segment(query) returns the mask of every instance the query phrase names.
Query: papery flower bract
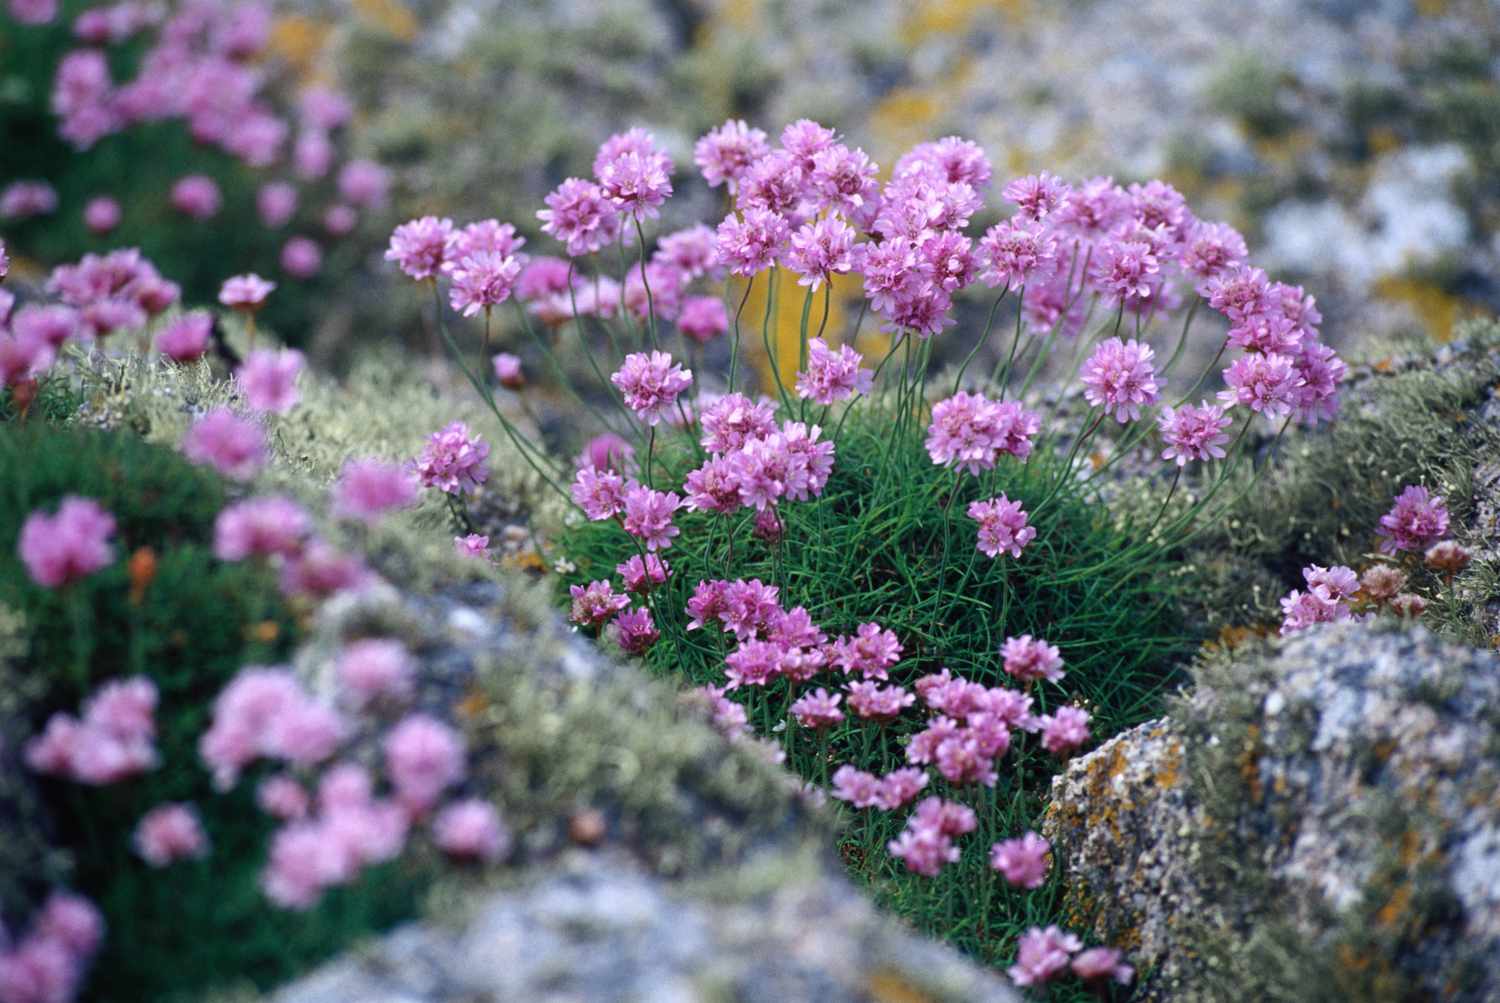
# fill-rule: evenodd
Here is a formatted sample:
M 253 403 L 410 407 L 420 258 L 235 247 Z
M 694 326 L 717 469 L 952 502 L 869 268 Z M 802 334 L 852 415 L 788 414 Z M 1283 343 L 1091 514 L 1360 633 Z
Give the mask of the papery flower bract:
M 56 512 L 50 515 L 40 510 L 32 512 L 23 524 L 18 540 L 18 552 L 32 579 L 46 588 L 57 588 L 74 583 L 109 565 L 114 560 L 109 541 L 116 529 L 115 518 L 92 499 L 69 495 L 63 498 Z
M 1078 938 L 1054 925 L 1045 928 L 1033 927 L 1019 937 L 1016 963 L 1007 969 L 1007 974 L 1014 983 L 1021 986 L 1042 985 L 1067 970 L 1072 954 L 1080 950 L 1082 943 Z
M 510 836 L 493 804 L 487 801 L 475 798 L 456 802 L 440 810 L 433 823 L 434 841 L 441 851 L 451 857 L 488 862 L 499 860 L 510 848 Z
M 154 868 L 162 868 L 180 859 L 200 858 L 208 854 L 208 841 L 197 815 L 190 805 L 179 803 L 161 805 L 148 813 L 139 822 L 133 836 L 133 844 L 138 855 Z
M 1175 459 L 1179 468 L 1194 460 L 1221 459 L 1226 455 L 1222 446 L 1230 440 L 1225 431 L 1233 421 L 1219 405 L 1209 405 L 1206 401 L 1197 406 L 1164 407 L 1158 416 L 1158 429 L 1167 448 L 1160 454 L 1163 460 Z
M 275 283 L 264 279 L 253 273 L 230 277 L 222 285 L 217 298 L 222 305 L 244 312 L 253 312 L 259 309 L 269 295 L 276 287 Z
M 640 539 L 649 551 L 663 550 L 672 546 L 672 539 L 681 532 L 672 522 L 673 515 L 682 505 L 682 499 L 674 493 L 656 491 L 637 483 L 627 488 L 624 496 L 623 513 L 623 526 L 628 533 Z
M 1398 568 L 1382 564 L 1376 564 L 1366 569 L 1360 577 L 1360 590 L 1366 598 L 1376 603 L 1386 602 L 1401 592 L 1407 584 L 1407 575 Z
M 1412 593 L 1402 593 L 1392 598 L 1389 604 L 1390 610 L 1398 617 L 1415 619 L 1423 615 L 1427 606 L 1427 602 L 1422 596 Z
M 194 422 L 184 437 L 182 448 L 184 455 L 193 462 L 211 466 L 223 476 L 233 480 L 247 481 L 253 478 L 265 462 L 267 453 L 265 437 L 260 426 L 251 421 L 240 418 L 226 407 L 210 411 Z
M 155 342 L 158 351 L 163 355 L 179 363 L 191 362 L 199 358 L 206 352 L 212 331 L 213 317 L 205 311 L 195 311 L 180 316 L 161 330 Z
M 1123 341 L 1118 338 L 1111 338 L 1101 343 L 1084 365 L 1081 374 L 1086 399 L 1122 424 L 1139 419 L 1141 406 L 1156 402 L 1159 388 L 1152 363 L 1154 349 L 1135 340 Z
M 625 500 L 625 482 L 622 476 L 612 471 L 596 469 L 592 464 L 579 467 L 571 488 L 571 497 L 590 520 L 608 519 L 623 511 Z
M 300 550 L 312 527 L 308 514 L 293 500 L 283 495 L 248 499 L 228 506 L 221 510 L 215 520 L 214 555 L 223 561 L 237 561 L 252 557 L 293 556 Z
M 1008 883 L 1014 886 L 1030 889 L 1038 888 L 1044 883 L 1050 864 L 1050 844 L 1036 833 L 1028 831 L 1023 836 L 996 843 L 991 847 L 990 858 L 991 867 L 1002 874 Z
M 835 353 L 822 338 L 809 339 L 807 369 L 797 374 L 796 389 L 798 396 L 827 406 L 858 394 L 868 394 L 873 386 L 873 372 L 861 366 L 862 356 L 847 345 L 840 346 Z
M 616 615 L 610 626 L 610 634 L 623 650 L 632 654 L 644 654 L 661 636 L 654 623 L 650 610 L 644 606 Z
M 1471 551 L 1452 540 L 1443 540 L 1429 547 L 1423 556 L 1424 564 L 1433 570 L 1449 576 L 1456 574 L 1468 565 L 1472 557 Z
M 258 411 L 285 414 L 297 405 L 300 397 L 296 384 L 304 366 L 304 358 L 301 352 L 293 349 L 261 350 L 250 353 L 235 374 L 236 380 L 250 407 Z
M 692 382 L 692 374 L 673 362 L 670 354 L 658 351 L 649 353 L 632 353 L 627 355 L 621 368 L 611 376 L 611 381 L 621 392 L 625 402 L 640 419 L 650 426 L 657 425 L 679 396 Z
M 1027 513 L 1023 510 L 1020 502 L 1012 501 L 1003 493 L 997 498 L 973 502 L 968 506 L 967 515 L 980 523 L 977 538 L 977 548 L 991 558 L 998 557 L 1003 551 L 1013 557 L 1019 557 L 1026 546 L 1036 535 L 1036 529 L 1029 525 Z
M 1403 551 L 1420 551 L 1446 534 L 1449 524 L 1449 515 L 1444 498 L 1432 494 L 1424 487 L 1410 484 L 1397 495 L 1392 508 L 1380 518 L 1376 536 L 1380 537 L 1379 548 L 1382 553 L 1393 554 Z
M 1062 754 L 1077 748 L 1090 739 L 1088 724 L 1091 716 L 1082 709 L 1070 706 L 1062 706 L 1054 714 L 1041 717 L 1039 721 L 1042 731 L 1042 743 L 1046 750 L 1055 754 Z
M 383 743 L 386 770 L 400 802 L 410 810 L 420 813 L 432 808 L 443 791 L 462 780 L 466 772 L 463 738 L 448 725 L 423 714 L 413 714 L 400 721 L 386 737 Z
M 389 246 L 384 255 L 385 260 L 396 262 L 399 268 L 412 279 L 420 281 L 439 277 L 455 235 L 451 219 L 426 216 L 398 225 L 391 234 Z
M 629 597 L 614 592 L 610 582 L 602 580 L 590 582 L 588 586 L 570 585 L 571 606 L 570 619 L 576 624 L 598 626 L 612 619 L 629 605 Z
M 454 422 L 430 436 L 416 462 L 416 471 L 421 484 L 451 494 L 458 494 L 465 490 L 481 486 L 488 478 L 487 459 L 491 448 L 477 433 L 472 435 L 464 422 Z

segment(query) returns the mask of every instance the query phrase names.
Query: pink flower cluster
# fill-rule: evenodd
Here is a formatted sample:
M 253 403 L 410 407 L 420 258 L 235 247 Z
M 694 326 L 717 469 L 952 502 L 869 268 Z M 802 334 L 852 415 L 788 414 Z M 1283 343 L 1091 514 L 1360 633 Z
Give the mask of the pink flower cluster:
M 84 897 L 54 890 L 34 918 L 27 933 L 13 943 L 0 935 L 0 1003 L 66 1003 L 76 998 L 89 965 L 104 935 L 104 921 L 98 909 Z
M 992 868 L 1001 873 L 1011 885 L 1028 889 L 1038 888 L 1045 880 L 1050 864 L 1050 845 L 1036 833 L 1028 831 L 1021 837 L 996 843 L 991 848 L 990 860 Z
M 913 800 L 928 783 L 926 772 L 913 768 L 900 768 L 880 778 L 847 764 L 839 767 L 832 776 L 832 796 L 860 809 L 873 807 L 885 811 L 897 810 Z
M 241 671 L 216 698 L 210 728 L 200 737 L 199 753 L 212 772 L 217 789 L 226 790 L 234 785 L 241 771 L 257 759 L 267 758 L 309 768 L 332 757 L 347 733 L 347 724 L 334 709 L 313 698 L 287 668 L 249 667 Z
M 42 734 L 31 740 L 24 751 L 27 765 L 35 771 L 91 785 L 112 784 L 152 769 L 157 765 L 154 716 L 158 698 L 156 687 L 148 678 L 136 677 L 105 684 L 84 703 L 81 719 L 65 713 L 56 713 L 50 718 Z
M 1410 484 L 1394 500 L 1393 508 L 1380 518 L 1377 534 L 1380 538 L 1379 547 L 1382 553 L 1393 554 L 1403 551 L 1420 551 L 1442 538 L 1448 531 L 1449 515 L 1444 498 L 1431 494 L 1425 487 Z
M 172 803 L 159 806 L 146 814 L 138 824 L 133 837 L 134 846 L 139 856 L 153 868 L 163 868 L 179 860 L 205 857 L 209 851 L 209 843 L 196 811 L 188 804 Z
M 796 388 L 798 396 L 825 405 L 848 399 L 852 396 L 869 393 L 873 386 L 873 372 L 861 366 L 862 356 L 846 345 L 833 352 L 821 338 L 811 338 L 808 344 L 808 361 L 806 371 L 797 373 Z
M 1317 623 L 1334 622 L 1351 618 L 1349 601 L 1360 587 L 1359 579 L 1351 568 L 1340 566 L 1325 568 L 1311 564 L 1302 570 L 1307 592 L 1294 590 L 1280 600 L 1284 617 L 1280 632 L 1285 635 L 1303 630 Z
M 972 502 L 968 507 L 966 515 L 979 522 L 977 549 L 994 559 L 1004 552 L 1013 557 L 1019 557 L 1025 547 L 1036 535 L 1036 529 L 1029 525 L 1027 513 L 1022 509 L 1020 502 L 1012 501 L 1004 493 L 997 498 Z
M 251 481 L 266 462 L 267 448 L 264 432 L 256 422 L 238 416 L 228 408 L 218 408 L 208 412 L 194 422 L 184 437 L 181 450 L 190 461 L 213 467 L 221 476 L 238 481 Z
M 1085 363 L 1081 373 L 1086 399 L 1122 424 L 1139 419 L 1141 406 L 1156 403 L 1159 388 L 1152 363 L 1153 349 L 1135 340 L 1123 341 L 1118 338 L 1110 338 L 1102 343 Z
M 1040 417 L 1014 401 L 996 402 L 978 394 L 962 391 L 934 405 L 925 447 L 934 464 L 954 467 L 974 475 L 993 468 L 1000 455 L 1005 454 L 1024 460 L 1030 454 L 1033 444 L 1032 440 L 1040 428 Z
M 1070 970 L 1079 978 L 1087 982 L 1101 982 L 1110 978 L 1122 985 L 1129 983 L 1134 977 L 1133 967 L 1123 963 L 1121 952 L 1113 948 L 1099 947 L 1083 950 L 1080 939 L 1054 925 L 1045 928 L 1033 927 L 1019 937 L 1016 963 L 1006 971 L 1015 984 L 1023 986 L 1044 985 Z
M 454 422 L 431 436 L 416 461 L 416 472 L 422 486 L 434 488 L 449 494 L 457 494 L 481 486 L 488 478 L 487 460 L 490 448 L 477 433 L 472 435 L 464 422 Z
M 611 376 L 611 381 L 620 391 L 626 404 L 646 425 L 655 426 L 669 414 L 679 395 L 692 384 L 692 374 L 674 362 L 668 353 L 658 351 L 649 353 L 634 353 L 627 355 L 621 368 Z
M 902 860 L 909 871 L 929 877 L 936 876 L 946 864 L 956 862 L 961 855 L 953 839 L 973 831 L 977 826 L 977 816 L 968 806 L 931 796 L 918 804 L 900 835 L 887 846 L 892 856 Z
M 104 255 L 86 254 L 77 263 L 58 266 L 51 272 L 45 290 L 77 312 L 79 334 L 90 333 L 98 339 L 115 332 L 143 328 L 149 319 L 162 313 L 179 300 L 179 287 L 161 277 L 157 270 L 136 248 L 114 250 Z
M 116 529 L 115 518 L 90 499 L 67 495 L 53 515 L 39 510 L 31 513 L 23 525 L 18 540 L 18 552 L 32 579 L 45 588 L 58 588 L 77 582 L 110 564 L 114 556 L 109 542 Z
M 410 507 L 416 502 L 419 489 L 416 478 L 407 465 L 371 459 L 347 461 L 332 491 L 332 511 L 337 516 L 362 522 L 373 527 L 389 512 Z

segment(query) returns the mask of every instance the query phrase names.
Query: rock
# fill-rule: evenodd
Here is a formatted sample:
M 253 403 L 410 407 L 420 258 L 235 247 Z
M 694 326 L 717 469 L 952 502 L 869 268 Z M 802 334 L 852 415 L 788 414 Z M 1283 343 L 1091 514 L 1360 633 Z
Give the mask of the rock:
M 1044 830 L 1068 875 L 1067 907 L 1101 940 L 1127 948 L 1144 975 L 1140 999 L 1321 999 L 1478 1001 L 1500 998 L 1500 678 L 1496 654 L 1445 645 L 1424 629 L 1352 623 L 1311 630 L 1283 642 L 1216 658 L 1203 666 L 1197 688 L 1164 719 L 1139 726 L 1080 758 L 1055 779 Z

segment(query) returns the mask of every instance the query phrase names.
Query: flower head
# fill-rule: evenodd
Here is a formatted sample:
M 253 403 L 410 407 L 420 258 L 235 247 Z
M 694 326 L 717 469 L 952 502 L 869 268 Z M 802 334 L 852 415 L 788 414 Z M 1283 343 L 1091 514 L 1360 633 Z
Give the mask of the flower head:
M 625 490 L 623 506 L 623 526 L 627 532 L 640 539 L 649 551 L 663 550 L 672 546 L 672 539 L 681 532 L 672 522 L 673 515 L 682 505 L 682 499 L 674 493 L 657 491 L 635 483 Z
M 434 841 L 440 850 L 450 857 L 488 862 L 500 859 L 510 848 L 511 838 L 494 805 L 487 801 L 475 798 L 456 802 L 443 808 L 436 817 L 433 824 Z
M 267 451 L 264 433 L 258 424 L 237 416 L 227 408 L 218 408 L 207 413 L 192 424 L 181 445 L 184 455 L 193 462 L 211 466 L 223 476 L 234 480 L 247 481 L 253 478 L 265 462 Z
M 830 215 L 805 224 L 791 235 L 789 249 L 785 257 L 786 267 L 799 275 L 798 283 L 814 290 L 833 275 L 847 273 L 853 269 L 852 251 L 856 234 L 851 226 L 838 216 Z
M 873 372 L 861 366 L 862 356 L 847 345 L 841 346 L 837 351 L 831 350 L 822 338 L 811 338 L 808 343 L 808 359 L 806 372 L 797 373 L 796 390 L 799 396 L 827 406 L 859 394 L 868 394 L 873 386 Z
M 1432 494 L 1423 486 L 1409 485 L 1397 496 L 1391 509 L 1380 518 L 1377 534 L 1380 538 L 1379 548 L 1382 553 L 1393 554 L 1403 551 L 1420 551 L 1443 537 L 1449 527 L 1449 515 L 1444 498 Z
M 997 224 L 986 231 L 979 243 L 981 266 L 980 279 L 991 287 L 1002 285 L 1018 286 L 1028 281 L 1033 275 L 1045 276 L 1056 268 L 1058 259 L 1057 241 L 1050 227 L 1038 222 L 1017 218 Z
M 598 469 L 591 465 L 579 467 L 571 488 L 571 497 L 582 508 L 589 519 L 595 521 L 612 518 L 624 508 L 625 482 L 622 476 L 612 471 Z
M 716 232 L 716 258 L 734 275 L 747 278 L 772 266 L 784 254 L 790 235 L 790 228 L 786 219 L 770 209 L 752 206 L 745 208 L 740 214 L 730 213 L 719 225 Z
M 627 592 L 639 594 L 646 594 L 665 583 L 670 574 L 670 566 L 657 555 L 649 553 L 643 557 L 637 553 L 615 567 L 616 573 L 621 575 Z
M 1080 950 L 1082 943 L 1075 935 L 1063 931 L 1055 925 L 1044 928 L 1033 927 L 1019 937 L 1016 963 L 1006 971 L 1015 984 L 1023 986 L 1042 985 L 1067 970 L 1072 955 Z
M 853 636 L 840 637 L 832 645 L 832 660 L 846 673 L 857 673 L 867 680 L 884 680 L 888 678 L 888 670 L 899 662 L 903 649 L 896 634 L 875 622 L 860 624 Z
M 463 738 L 447 725 L 423 714 L 412 714 L 397 724 L 384 740 L 383 747 L 387 773 L 401 803 L 414 811 L 421 812 L 431 808 L 445 790 L 462 779 L 466 771 Z
M 639 608 L 618 614 L 611 623 L 611 635 L 624 651 L 631 654 L 643 654 L 658 640 L 660 635 L 654 624 L 650 610 L 644 606 Z
M 684 298 L 676 320 L 678 330 L 700 344 L 705 344 L 728 331 L 728 315 L 722 299 L 711 296 L 691 296 Z
M 1192 460 L 1222 459 L 1225 455 L 1222 446 L 1230 440 L 1225 431 L 1232 422 L 1222 407 L 1201 402 L 1199 406 L 1164 407 L 1158 417 L 1158 426 L 1163 441 L 1167 447 L 1161 454 L 1162 459 L 1174 459 L 1180 468 Z
M 1055 754 L 1063 754 L 1071 751 L 1089 740 L 1090 734 L 1088 726 L 1090 715 L 1082 709 L 1070 706 L 1062 706 L 1054 714 L 1044 716 L 1038 719 L 1042 732 L 1042 744 L 1046 750 Z
M 450 305 L 464 316 L 473 316 L 485 310 L 489 310 L 507 300 L 521 271 L 520 261 L 512 255 L 503 255 L 495 251 L 479 250 L 462 256 L 451 270 Z
M 253 312 L 259 309 L 269 295 L 276 287 L 275 283 L 264 279 L 253 273 L 230 277 L 222 285 L 218 297 L 220 304 L 245 312 Z
M 18 543 L 19 554 L 34 581 L 47 588 L 57 588 L 80 580 L 110 564 L 114 558 L 109 541 L 116 529 L 115 518 L 92 500 L 71 495 L 64 498 L 55 514 L 49 515 L 39 510 L 32 513 L 23 524 Z
M 600 190 L 605 198 L 622 214 L 643 218 L 655 218 L 659 213 L 659 208 L 674 191 L 670 180 L 671 162 L 662 154 L 627 151 L 619 154 L 603 165 L 597 172 Z
M 218 212 L 222 203 L 222 198 L 219 187 L 211 178 L 203 175 L 189 175 L 178 180 L 171 189 L 170 198 L 173 207 L 178 211 L 195 219 L 204 220 L 214 217 Z
M 1022 836 L 994 844 L 991 849 L 990 860 L 992 868 L 1002 873 L 1008 883 L 1014 886 L 1030 889 L 1038 888 L 1045 881 L 1049 866 L 1050 847 L 1046 840 L 1035 833 L 1029 831 Z
M 1297 392 L 1304 382 L 1297 370 L 1293 358 L 1278 354 L 1247 354 L 1235 360 L 1223 373 L 1226 389 L 1218 393 L 1219 399 L 1229 405 L 1240 404 L 1273 420 L 1283 418 L 1290 414 L 1297 401 Z
M 1040 417 L 1012 401 L 996 403 L 980 395 L 963 391 L 934 405 L 926 443 L 927 450 L 934 463 L 953 466 L 973 474 L 992 468 L 1000 454 L 1007 453 L 1021 459 L 1029 455 L 1033 437 L 1040 428 Z
M 546 209 L 538 211 L 537 216 L 542 222 L 542 231 L 564 243 L 569 256 L 579 256 L 593 253 L 615 240 L 619 233 L 620 223 L 618 212 L 598 184 L 578 178 L 568 178 L 545 198 Z
M 179 859 L 204 857 L 208 851 L 208 841 L 197 815 L 190 805 L 175 803 L 160 806 L 147 813 L 138 824 L 133 839 L 136 852 L 153 868 L 162 868 Z
M 416 471 L 422 486 L 435 488 L 449 494 L 457 494 L 469 488 L 477 488 L 487 480 L 489 447 L 478 434 L 470 434 L 466 423 L 454 422 L 430 436 L 416 462 Z
M 399 268 L 411 278 L 418 281 L 437 278 L 448 258 L 450 247 L 455 238 L 453 223 L 450 219 L 425 216 L 402 224 L 394 228 L 384 260 L 396 262 Z
M 291 557 L 299 552 L 312 527 L 310 517 L 295 501 L 283 496 L 268 496 L 248 499 L 228 506 L 221 510 L 215 520 L 214 555 L 223 561 L 238 561 L 253 557 Z
M 1002 552 L 1007 552 L 1013 557 L 1019 557 L 1025 547 L 1036 535 L 1036 529 L 1029 525 L 1027 513 L 1023 510 L 1020 502 L 1012 501 L 1002 493 L 998 498 L 973 502 L 968 506 L 967 515 L 979 522 L 977 548 L 992 558 L 998 557 Z
M 1081 374 L 1085 389 L 1085 396 L 1089 403 L 1103 408 L 1105 414 L 1113 416 L 1120 424 L 1139 419 L 1141 405 L 1148 405 L 1156 401 L 1159 388 L 1152 363 L 1154 349 L 1133 339 L 1125 341 L 1115 337 L 1102 342 L 1084 365 Z
M 694 145 L 694 160 L 710 187 L 726 185 L 731 193 L 736 192 L 738 180 L 752 164 L 768 153 L 770 149 L 765 132 L 748 126 L 745 121 L 730 119 L 701 137 Z
M 300 398 L 296 384 L 304 366 L 304 358 L 301 352 L 293 349 L 261 350 L 250 353 L 236 372 L 236 379 L 250 407 L 258 411 L 285 414 L 295 407 Z
M 842 698 L 839 694 L 829 694 L 826 689 L 819 688 L 800 697 L 791 705 L 790 710 L 799 725 L 816 730 L 836 725 L 845 718 L 838 706 Z
M 156 339 L 156 347 L 161 354 L 177 362 L 184 363 L 196 360 L 205 354 L 212 330 L 213 317 L 205 311 L 194 311 L 180 316 L 161 330 Z
M 400 700 L 407 698 L 412 693 L 416 664 L 404 644 L 393 639 L 368 638 L 350 642 L 341 651 L 336 662 L 336 675 L 342 691 L 355 707 L 362 707 L 381 699 Z
M 611 381 L 621 392 L 627 405 L 648 425 L 657 425 L 675 402 L 677 398 L 692 382 L 692 374 L 673 361 L 669 353 L 659 352 L 628 354 L 621 368 L 611 376 Z
M 586 586 L 570 586 L 571 605 L 570 618 L 575 624 L 596 626 L 605 623 L 629 605 L 629 597 L 615 592 L 609 581 L 599 580 L 590 583 Z
M 337 516 L 373 525 L 390 511 L 410 507 L 417 499 L 418 485 L 409 468 L 403 465 L 372 459 L 347 461 L 333 489 L 333 511 Z
M 1121 953 L 1118 949 L 1106 947 L 1095 947 L 1083 951 L 1075 956 L 1071 965 L 1073 973 L 1085 982 L 1096 982 L 1111 978 L 1120 985 L 1127 985 L 1134 979 L 1134 969 L 1129 965 L 1123 963 Z
M 776 429 L 773 407 L 767 402 L 753 402 L 742 394 L 732 393 L 718 398 L 703 409 L 700 418 L 703 431 L 701 445 L 711 453 L 721 456 L 735 452 L 752 440 L 774 434 Z

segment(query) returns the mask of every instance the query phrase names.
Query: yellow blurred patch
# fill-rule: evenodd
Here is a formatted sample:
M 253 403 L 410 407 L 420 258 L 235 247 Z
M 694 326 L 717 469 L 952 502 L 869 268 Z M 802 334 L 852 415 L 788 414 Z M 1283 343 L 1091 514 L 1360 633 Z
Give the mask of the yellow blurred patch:
M 883 149 L 904 150 L 929 138 L 942 106 L 938 96 L 921 89 L 908 87 L 893 90 L 876 105 L 871 114 L 871 129 Z
M 353 5 L 358 16 L 368 25 L 384 32 L 399 41 L 411 41 L 416 37 L 419 25 L 416 17 L 409 8 L 399 0 L 354 0 Z
M 1032 0 L 925 0 L 911 5 L 904 18 L 901 29 L 902 38 L 909 44 L 916 44 L 935 37 L 963 35 L 970 30 L 975 21 L 986 15 L 998 15 L 1006 19 L 1023 20 L 1031 13 Z
M 793 387 L 800 360 L 802 314 L 807 295 L 806 289 L 796 284 L 796 273 L 776 268 L 776 292 L 768 323 L 766 308 L 771 285 L 768 272 L 757 277 L 741 316 L 741 350 L 760 376 L 763 386 L 772 387 L 772 368 L 766 352 L 762 330 L 765 325 L 777 358 L 776 376 L 786 389 Z M 824 339 L 831 345 L 841 343 L 853 321 L 849 313 L 851 301 L 857 315 L 859 298 L 863 295 L 862 285 L 857 276 L 841 275 L 833 279 L 827 321 L 823 322 L 824 293 L 821 287 L 813 296 L 808 318 L 808 338 L 816 337 L 821 326 Z M 879 345 L 881 353 L 888 348 L 889 337 L 878 330 L 878 319 L 867 312 L 856 347 L 869 359 Z M 737 283 L 731 294 L 731 309 L 737 309 L 740 296 L 744 297 L 744 285 Z
M 304 80 L 311 75 L 332 29 L 331 25 L 306 16 L 288 15 L 277 19 L 273 26 L 270 41 L 270 49 L 273 54 L 293 66 L 297 77 Z
M 1375 292 L 1380 298 L 1409 305 L 1428 334 L 1434 341 L 1442 343 L 1450 339 L 1455 325 L 1471 308 L 1467 310 L 1465 301 L 1432 284 L 1405 278 L 1385 278 L 1376 283 Z

